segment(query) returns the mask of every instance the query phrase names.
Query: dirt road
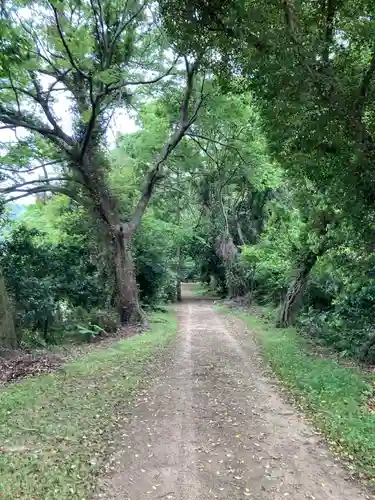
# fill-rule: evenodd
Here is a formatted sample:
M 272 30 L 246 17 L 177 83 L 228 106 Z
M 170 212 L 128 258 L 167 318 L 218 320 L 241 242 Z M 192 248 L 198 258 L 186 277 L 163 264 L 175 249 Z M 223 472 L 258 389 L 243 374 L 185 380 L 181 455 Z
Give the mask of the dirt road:
M 227 317 L 216 311 L 210 301 L 195 300 L 191 297 L 178 307 L 180 329 L 177 341 L 169 357 L 159 369 L 147 390 L 138 395 L 137 404 L 131 412 L 124 416 L 124 425 L 118 453 L 113 457 L 96 498 L 131 500 L 156 499 L 182 500 L 237 499 L 264 500 L 350 500 L 371 498 L 348 480 L 347 474 L 333 458 L 314 432 L 283 399 L 274 383 L 267 374 L 251 335 L 239 319 Z

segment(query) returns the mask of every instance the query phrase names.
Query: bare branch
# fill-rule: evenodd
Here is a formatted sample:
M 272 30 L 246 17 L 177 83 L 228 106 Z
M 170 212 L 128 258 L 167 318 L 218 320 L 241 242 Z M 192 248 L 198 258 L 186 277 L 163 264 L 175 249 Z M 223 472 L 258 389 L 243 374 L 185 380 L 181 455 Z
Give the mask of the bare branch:
M 16 87 L 12 82 L 11 85 L 7 86 L 2 86 L 1 85 L 0 90 L 13 90 L 13 91 L 15 95 L 17 105 L 17 109 L 18 113 L 21 113 L 20 107 L 19 94 L 20 93 L 26 95 L 36 101 L 36 96 L 30 92 L 25 89 L 20 89 L 22 88 Z
M 35 180 L 26 181 L 6 187 L 7 188 L 0 189 L 0 194 L 6 194 L 17 191 L 28 191 L 28 187 L 27 189 L 22 189 L 26 186 L 29 186 L 33 184 L 44 183 L 49 183 L 57 181 L 63 181 L 76 182 L 81 183 L 75 179 L 64 177 L 55 177 L 56 178 L 33 179 Z
M 11 127 L 20 127 L 31 131 L 36 132 L 45 137 L 47 137 L 60 148 L 61 148 L 69 154 L 71 154 L 71 148 L 69 147 L 74 145 L 73 140 L 64 134 L 64 138 L 60 137 L 57 131 L 47 127 L 41 123 L 34 117 L 30 116 L 25 113 L 19 114 L 12 110 L 6 109 L 0 102 L 0 122 Z M 69 139 L 68 144 L 66 139 Z
M 71 145 L 73 145 L 71 138 L 64 133 L 61 128 L 58 124 L 49 106 L 48 98 L 50 94 L 47 94 L 47 97 L 43 97 L 42 90 L 41 86 L 35 73 L 30 70 L 30 76 L 34 86 L 36 93 L 36 97 L 35 99 L 42 108 L 46 117 L 52 126 L 56 134 L 66 142 Z
M 101 34 L 99 30 L 100 21 L 99 19 L 101 14 L 100 12 L 98 13 L 94 4 L 93 0 L 89 0 L 94 19 L 94 23 L 97 40 L 97 41 L 100 46 L 101 39 L 103 36 L 104 31 L 103 29 L 103 25 L 102 27 Z M 105 47 L 102 48 L 105 50 Z M 102 67 L 103 69 L 103 64 Z
M 107 36 L 105 24 L 103 8 L 101 2 L 101 0 L 97 0 L 98 4 L 99 12 L 99 20 L 102 33 L 102 35 L 105 42 L 106 40 L 106 36 Z M 125 4 L 123 8 L 126 9 L 126 8 Z
M 219 164 L 218 163 L 216 159 L 208 152 L 207 148 L 204 147 L 196 137 L 190 134 L 187 134 L 198 146 L 206 155 L 206 156 L 210 158 L 215 165 Z
M 73 199 L 83 206 L 88 203 L 76 193 L 73 192 L 68 189 L 61 186 L 56 186 L 48 184 L 49 185 L 35 187 L 19 195 L 14 196 L 3 200 L 3 203 L 8 203 L 13 202 L 26 197 L 29 196 L 40 193 L 47 192 L 55 193 L 59 194 L 63 194 Z
M 18 94 L 18 90 L 15 88 L 12 77 L 10 71 L 8 72 L 8 76 L 10 83 L 10 88 L 13 90 L 17 104 L 18 111 L 20 114 L 21 110 L 20 107 L 20 103 Z
M 219 145 L 227 149 L 230 149 L 234 151 L 239 157 L 244 164 L 248 163 L 243 157 L 239 150 L 234 146 L 230 144 L 222 142 L 212 138 L 199 134 L 192 132 L 193 133 L 189 133 L 186 135 L 193 139 L 196 138 L 200 139 L 205 140 L 208 142 Z
M 153 79 L 149 80 L 125 81 L 122 82 L 115 85 L 114 83 L 107 85 L 105 90 L 98 96 L 99 98 L 109 94 L 110 93 L 119 90 L 124 87 L 130 86 L 154 84 L 160 81 L 164 78 L 170 75 L 177 62 L 179 57 L 177 57 L 170 68 L 164 73 Z
M 17 168 L 6 166 L 0 164 L 0 172 L 3 171 L 12 172 L 18 174 L 27 174 L 36 170 L 50 166 L 63 163 L 63 161 L 61 160 L 55 160 L 46 163 L 40 164 L 34 167 L 28 168 Z
M 177 57 L 170 68 L 164 73 L 153 79 L 149 80 L 145 80 L 129 81 L 123 84 L 126 86 L 141 85 L 145 85 L 154 84 L 160 81 L 164 78 L 170 75 L 171 72 L 175 66 L 176 63 L 178 59 L 178 57 Z
M 29 116 L 26 116 L 26 114 L 20 114 L 12 110 L 7 109 L 0 103 L 0 121 L 10 126 L 17 127 L 21 127 L 33 131 L 35 131 L 45 136 L 51 136 L 55 135 L 53 130 L 44 126 Z
M 58 75 L 54 75 L 55 79 L 48 88 L 47 92 L 46 93 L 46 99 L 47 103 L 52 91 L 60 91 L 60 90 L 64 91 L 65 89 L 66 88 L 61 88 L 55 89 L 55 87 L 58 83 L 63 82 L 67 88 L 68 86 L 66 76 L 73 70 L 69 69 Z

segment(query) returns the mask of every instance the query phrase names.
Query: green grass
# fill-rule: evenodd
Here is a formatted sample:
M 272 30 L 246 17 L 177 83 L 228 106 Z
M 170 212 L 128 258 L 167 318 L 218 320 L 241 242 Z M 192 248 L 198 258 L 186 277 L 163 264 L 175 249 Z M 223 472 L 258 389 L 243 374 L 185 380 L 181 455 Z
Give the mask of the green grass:
M 292 395 L 296 403 L 305 410 L 316 427 L 324 433 L 333 449 L 350 462 L 350 469 L 375 482 L 375 415 L 368 410 L 368 398 L 374 395 L 375 379 L 355 368 L 345 367 L 331 359 L 324 359 L 316 357 L 310 352 L 307 344 L 293 328 L 285 329 L 277 329 L 243 312 L 230 311 L 235 315 L 240 316 L 254 332 L 266 359 L 282 383 Z
M 111 436 L 121 418 L 121 412 L 131 400 L 132 392 L 144 381 L 155 358 L 175 336 L 177 325 L 172 313 L 151 315 L 151 332 L 120 341 L 110 348 L 103 349 L 68 364 L 56 373 L 25 380 L 18 384 L 9 386 L 0 392 L 0 497 L 10 499 L 91 499 L 99 469 L 110 450 Z

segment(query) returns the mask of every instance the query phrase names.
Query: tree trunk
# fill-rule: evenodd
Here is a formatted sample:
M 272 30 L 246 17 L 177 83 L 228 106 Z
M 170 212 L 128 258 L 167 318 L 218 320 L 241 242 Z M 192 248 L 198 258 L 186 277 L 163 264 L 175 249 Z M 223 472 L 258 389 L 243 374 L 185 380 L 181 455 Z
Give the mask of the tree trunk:
M 14 324 L 12 312 L 7 293 L 3 276 L 0 275 L 0 351 L 17 348 L 18 341 Z
M 181 283 L 181 269 L 182 265 L 181 252 L 180 244 L 178 244 L 177 251 L 177 273 L 176 292 L 176 298 L 178 302 L 182 302 Z
M 182 264 L 181 245 L 179 240 L 177 246 L 177 255 L 176 290 L 176 298 L 179 303 L 182 299 L 181 288 L 181 272 Z M 176 222 L 178 229 L 180 226 L 181 211 L 180 204 L 180 169 L 178 166 L 177 173 L 177 203 Z
M 301 305 L 303 295 L 307 282 L 308 277 L 318 258 L 321 253 L 309 251 L 306 255 L 298 270 L 295 278 L 289 287 L 283 302 L 279 315 L 276 326 L 280 328 L 285 328 L 291 325 L 294 321 L 296 315 Z
M 116 233 L 115 240 L 115 253 L 114 257 L 115 265 L 115 274 L 117 306 L 119 310 L 121 325 L 143 323 L 145 318 L 139 303 L 134 263 L 131 251 L 131 236 L 123 232 L 122 225 Z

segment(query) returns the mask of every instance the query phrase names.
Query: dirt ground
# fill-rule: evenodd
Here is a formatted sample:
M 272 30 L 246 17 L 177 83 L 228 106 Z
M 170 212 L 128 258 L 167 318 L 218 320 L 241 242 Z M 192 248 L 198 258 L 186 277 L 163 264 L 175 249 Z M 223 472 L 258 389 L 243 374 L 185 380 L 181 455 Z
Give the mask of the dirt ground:
M 124 416 L 122 434 L 119 438 L 118 451 L 109 461 L 95 498 L 126 500 L 160 499 L 179 500 L 239 499 L 262 500 L 364 500 L 372 497 L 351 481 L 347 473 L 331 455 L 321 439 L 283 398 L 260 357 L 252 336 L 240 319 L 226 316 L 214 309 L 212 302 L 194 298 L 188 285 L 184 287 L 185 302 L 178 306 L 179 332 L 176 343 L 150 382 L 149 387 L 138 394 L 135 406 Z

